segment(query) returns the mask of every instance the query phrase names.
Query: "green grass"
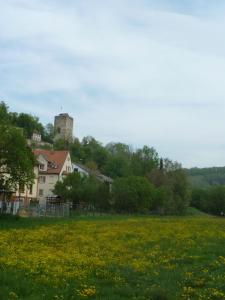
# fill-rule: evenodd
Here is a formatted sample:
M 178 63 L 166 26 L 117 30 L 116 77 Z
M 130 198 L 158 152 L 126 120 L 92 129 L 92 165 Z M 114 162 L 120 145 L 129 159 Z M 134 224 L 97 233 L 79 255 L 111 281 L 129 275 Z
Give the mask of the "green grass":
M 194 209 L 189 209 L 188 216 L 182 217 L 158 217 L 138 216 L 134 217 L 126 216 L 82 216 L 65 219 L 55 218 L 20 218 L 0 217 L 0 299 L 6 300 L 13 299 L 37 300 L 42 299 L 108 299 L 112 300 L 135 299 L 169 300 L 178 299 L 225 299 L 225 219 L 209 216 Z M 88 295 L 88 289 L 92 290 Z

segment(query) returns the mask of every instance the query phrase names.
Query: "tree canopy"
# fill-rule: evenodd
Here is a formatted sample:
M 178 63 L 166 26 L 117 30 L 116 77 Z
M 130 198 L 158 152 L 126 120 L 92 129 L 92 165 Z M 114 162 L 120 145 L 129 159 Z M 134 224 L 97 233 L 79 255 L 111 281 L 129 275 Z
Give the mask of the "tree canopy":
M 35 161 L 33 154 L 31 150 L 27 145 L 26 141 L 22 134 L 21 129 L 16 128 L 6 124 L 0 124 L 0 183 L 1 189 L 15 189 L 20 185 L 27 185 L 33 182 L 34 176 L 33 169 Z

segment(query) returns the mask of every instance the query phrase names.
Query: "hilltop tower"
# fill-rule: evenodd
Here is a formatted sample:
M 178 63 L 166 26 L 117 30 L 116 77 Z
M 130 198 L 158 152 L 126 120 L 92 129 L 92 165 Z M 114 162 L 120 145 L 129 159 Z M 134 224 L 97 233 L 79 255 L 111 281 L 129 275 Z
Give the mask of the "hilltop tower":
M 55 116 L 54 125 L 54 129 L 55 135 L 54 139 L 56 140 L 59 139 L 63 139 L 68 141 L 72 141 L 73 139 L 73 118 L 71 117 L 66 113 L 62 113 L 57 116 Z

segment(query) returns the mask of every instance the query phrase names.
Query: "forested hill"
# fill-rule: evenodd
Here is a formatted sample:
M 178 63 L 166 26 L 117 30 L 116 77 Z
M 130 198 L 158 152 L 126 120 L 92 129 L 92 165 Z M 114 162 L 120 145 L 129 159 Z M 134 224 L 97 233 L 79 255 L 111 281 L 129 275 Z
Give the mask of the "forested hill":
M 225 167 L 213 167 L 211 168 L 195 168 L 187 169 L 185 170 L 190 182 L 192 186 L 197 187 L 208 187 L 214 185 L 225 185 Z

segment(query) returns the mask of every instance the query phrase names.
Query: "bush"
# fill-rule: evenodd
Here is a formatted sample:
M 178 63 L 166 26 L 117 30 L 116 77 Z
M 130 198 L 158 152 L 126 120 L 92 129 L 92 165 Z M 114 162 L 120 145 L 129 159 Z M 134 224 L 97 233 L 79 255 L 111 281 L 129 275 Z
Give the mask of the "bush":
M 98 181 L 95 177 L 91 176 L 82 176 L 78 173 L 72 173 L 65 178 L 62 182 L 57 182 L 54 191 L 55 194 L 59 196 L 65 201 L 72 202 L 75 206 L 82 203 L 86 203 L 88 207 L 91 206 L 96 209 L 103 210 L 109 209 L 109 187 L 102 183 Z
M 192 191 L 191 198 L 191 205 L 196 208 L 200 209 L 205 212 L 217 215 L 224 215 L 225 213 L 225 186 L 212 186 L 205 190 L 203 189 L 195 189 Z
M 119 178 L 114 181 L 112 189 L 112 194 L 113 204 L 116 211 L 120 213 L 124 212 L 131 213 L 142 213 L 148 211 L 152 206 L 153 201 L 154 197 L 155 189 L 148 181 L 148 180 L 142 177 L 134 176 L 123 178 Z

